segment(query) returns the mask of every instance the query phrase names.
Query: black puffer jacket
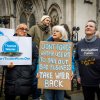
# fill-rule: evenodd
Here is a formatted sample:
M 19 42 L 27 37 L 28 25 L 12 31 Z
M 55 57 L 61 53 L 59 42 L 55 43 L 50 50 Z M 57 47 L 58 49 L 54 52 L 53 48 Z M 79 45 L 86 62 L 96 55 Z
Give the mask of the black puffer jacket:
M 29 95 L 31 93 L 32 85 L 33 78 L 33 74 L 35 71 L 38 61 L 38 50 L 35 43 L 33 43 L 32 46 L 32 56 L 33 62 L 32 60 L 32 65 L 17 65 L 10 69 L 6 67 L 5 68 L 6 72 L 5 70 L 5 94 L 12 95 L 17 95 L 15 96 L 20 95 Z

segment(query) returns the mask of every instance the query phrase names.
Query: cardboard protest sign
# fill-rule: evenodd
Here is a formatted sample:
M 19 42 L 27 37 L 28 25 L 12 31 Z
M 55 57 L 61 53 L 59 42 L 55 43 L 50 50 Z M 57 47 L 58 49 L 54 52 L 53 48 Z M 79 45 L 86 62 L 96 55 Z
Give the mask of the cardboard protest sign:
M 13 36 L 15 32 L 15 30 L 13 29 L 4 28 L 0 28 L 0 36 Z
M 14 65 L 31 65 L 32 63 L 32 38 L 30 37 L 17 37 L 19 36 L 15 37 L 16 36 L 9 37 L 9 38 L 4 36 L 0 36 L 0 65 L 9 65 L 11 61 L 12 62 L 13 62 Z
M 40 78 L 38 80 L 38 88 L 47 89 L 66 90 L 71 90 L 71 78 L 70 80 L 72 73 L 72 49 L 73 45 L 72 42 L 50 42 L 42 41 L 40 42 L 39 57 L 39 72 Z

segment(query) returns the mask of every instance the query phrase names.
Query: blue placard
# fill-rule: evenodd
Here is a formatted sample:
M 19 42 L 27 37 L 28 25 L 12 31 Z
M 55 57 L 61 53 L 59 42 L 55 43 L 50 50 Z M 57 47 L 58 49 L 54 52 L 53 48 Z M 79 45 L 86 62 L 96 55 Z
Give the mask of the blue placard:
M 19 52 L 19 47 L 17 43 L 13 41 L 7 41 L 9 42 L 5 42 L 2 47 L 2 51 L 5 52 Z

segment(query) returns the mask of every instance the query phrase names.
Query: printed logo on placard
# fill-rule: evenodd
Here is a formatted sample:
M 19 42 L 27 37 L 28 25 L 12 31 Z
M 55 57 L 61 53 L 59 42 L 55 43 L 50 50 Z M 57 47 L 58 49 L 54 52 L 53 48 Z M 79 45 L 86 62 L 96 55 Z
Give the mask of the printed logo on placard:
M 4 36 L 4 33 L 0 31 L 0 36 Z
M 13 41 L 8 41 L 4 43 L 2 47 L 2 53 L 1 51 L 0 55 L 5 56 L 19 56 L 23 53 L 19 52 L 19 47 L 17 43 Z
M 7 41 L 9 42 L 4 43 L 2 47 L 2 51 L 5 52 L 19 52 L 19 47 L 17 43 L 12 41 Z

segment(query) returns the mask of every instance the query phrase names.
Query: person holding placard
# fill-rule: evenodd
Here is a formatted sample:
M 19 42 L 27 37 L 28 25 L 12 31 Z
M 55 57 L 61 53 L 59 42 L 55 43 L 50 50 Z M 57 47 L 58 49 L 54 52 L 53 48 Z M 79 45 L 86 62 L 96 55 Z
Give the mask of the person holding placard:
M 48 39 L 48 41 L 59 42 L 68 42 L 68 34 L 67 36 L 66 31 L 63 26 L 59 25 L 57 25 L 53 27 L 52 30 L 53 35 Z M 46 89 L 45 88 L 44 93 L 45 100 L 64 100 L 64 90 L 54 90 Z
M 68 35 L 68 40 L 67 38 L 66 42 L 71 42 L 70 38 L 71 40 L 70 32 L 69 28 L 67 24 L 61 24 L 61 26 L 63 26 L 66 31 L 67 37 Z M 74 51 L 76 50 L 73 50 L 72 63 L 73 68 L 72 66 L 73 70 L 72 68 L 73 72 L 75 72 L 75 67 L 73 66 L 75 66 L 74 62 L 75 64 L 74 55 Z M 65 89 L 64 93 L 64 97 L 67 99 L 71 100 L 71 96 L 69 95 L 68 94 Z M 48 39 L 48 41 L 53 41 L 53 37 L 51 35 Z
M 28 100 L 28 96 L 31 94 L 32 90 L 33 77 L 33 73 L 35 72 L 38 61 L 38 48 L 37 48 L 35 43 L 32 43 L 32 65 L 14 65 L 14 63 L 12 62 L 7 66 L 5 66 L 5 100 L 15 100 L 16 98 L 16 96 L 20 96 L 20 100 Z M 26 37 L 30 37 L 29 33 L 28 35 L 27 33 L 28 29 L 26 24 L 22 23 L 24 24 L 19 24 L 16 29 L 16 34 L 15 32 L 14 36 Z

